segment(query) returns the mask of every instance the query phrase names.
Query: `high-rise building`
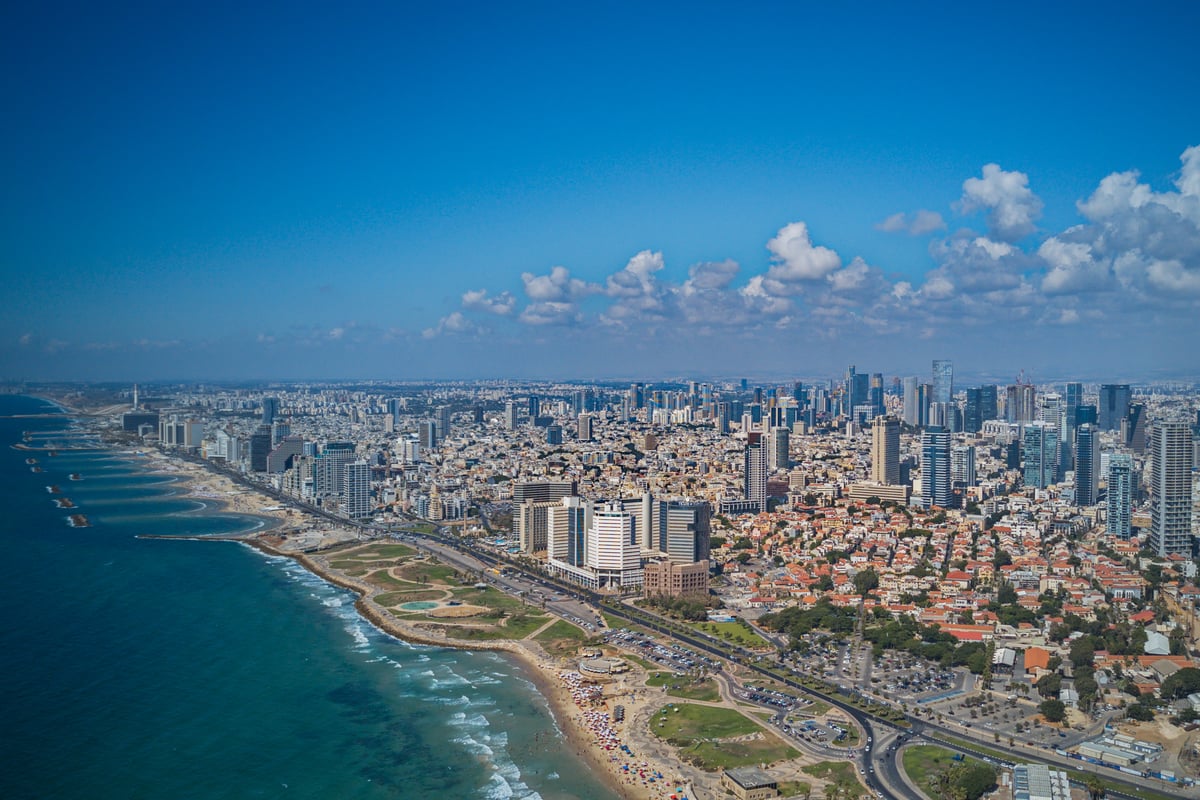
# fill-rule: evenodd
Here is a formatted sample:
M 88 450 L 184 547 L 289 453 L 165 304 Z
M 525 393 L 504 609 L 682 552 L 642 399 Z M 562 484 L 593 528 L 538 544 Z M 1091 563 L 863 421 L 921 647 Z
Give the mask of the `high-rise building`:
M 515 401 L 510 400 L 505 403 L 505 425 L 508 430 L 516 430 L 519 422 L 519 413 L 517 405 Z
M 976 485 L 977 481 L 976 470 L 976 450 L 974 446 L 968 445 L 956 445 L 951 448 L 950 462 L 951 482 L 953 486 L 962 489 Z
M 770 430 L 768 438 L 768 468 L 770 472 L 789 469 L 791 465 L 789 448 L 790 444 L 789 430 L 785 427 L 776 427 Z
M 1132 456 L 1124 453 L 1113 453 L 1108 456 L 1107 491 L 1106 511 L 1107 515 L 1106 529 L 1108 534 L 1121 539 L 1129 539 L 1132 534 L 1132 520 L 1133 502 L 1136 476 Z
M 900 483 L 899 451 L 900 447 L 900 423 L 893 417 L 878 416 L 872 420 L 871 478 L 873 482 L 888 485 L 896 485 Z
M 578 421 L 578 439 L 581 441 L 591 441 L 593 438 L 593 423 L 594 419 L 592 415 L 588 413 L 579 414 Z
M 577 496 L 569 496 L 560 499 L 557 504 L 553 504 L 548 512 L 547 555 L 553 566 L 555 562 L 567 569 L 583 567 L 585 561 L 587 532 L 591 524 L 592 506 L 591 502 Z
M 953 385 L 953 365 L 951 360 L 933 360 L 932 365 L 932 375 L 933 395 L 930 402 L 944 403 L 948 404 L 952 403 L 954 394 Z
M 1090 424 L 1084 424 L 1077 429 L 1076 434 L 1075 480 L 1076 488 L 1076 503 L 1081 506 L 1090 506 L 1096 503 L 1097 476 L 1097 432 L 1094 426 Z
M 766 490 L 768 471 L 767 449 L 762 441 L 760 436 L 752 434 L 749 442 L 746 447 L 744 457 L 744 492 L 746 500 L 755 503 L 760 513 L 767 510 L 767 497 Z
M 1036 401 L 1037 395 L 1035 386 L 1028 384 L 1016 384 L 1006 387 L 1005 419 L 1009 422 L 1022 422 L 1034 420 L 1037 407 Z
M 673 562 L 690 563 L 708 560 L 710 551 L 712 507 L 705 501 L 654 501 L 655 513 L 652 533 L 655 549 L 663 553 Z
M 1146 442 L 1146 416 L 1144 403 L 1131 403 L 1128 408 L 1127 414 L 1120 424 L 1121 435 L 1125 445 L 1135 453 L 1140 455 L 1145 452 Z
M 558 501 L 563 498 L 575 495 L 577 491 L 577 484 L 573 481 L 533 481 L 514 483 L 513 488 L 512 499 L 514 506 L 528 500 L 541 501 Z
M 303 454 L 304 439 L 299 436 L 288 436 L 268 453 L 265 471 L 270 474 L 281 474 L 292 465 L 294 458 Z
M 964 411 L 964 428 L 966 432 L 976 433 L 982 430 L 983 422 L 997 419 L 997 387 L 993 385 L 985 385 L 975 388 L 967 388 L 966 393 L 966 403 Z
M 344 515 L 351 519 L 358 519 L 368 516 L 371 511 L 370 474 L 370 467 L 364 459 L 343 465 L 343 476 L 342 507 Z
M 918 390 L 919 384 L 917 377 L 904 377 L 902 382 L 903 400 L 903 422 L 912 427 L 920 426 L 922 419 L 919 403 L 920 398 Z
M 1101 430 L 1112 431 L 1119 430 L 1121 421 L 1127 417 L 1131 398 L 1130 386 L 1126 384 L 1111 384 L 1109 385 L 1101 385 L 1099 392 L 1098 407 L 1098 423 Z
M 637 586 L 642 583 L 641 550 L 631 514 L 623 509 L 619 503 L 613 503 L 593 510 L 585 544 L 586 553 L 585 564 L 594 577 L 595 587 L 600 590 L 615 590 Z
M 562 500 L 548 501 L 539 501 L 528 500 L 514 505 L 513 524 L 520 548 L 523 552 L 532 553 L 548 550 L 549 520 L 551 510 L 562 506 Z
M 429 450 L 435 448 L 438 443 L 438 430 L 435 422 L 431 420 L 422 420 L 418 426 L 418 440 L 422 450 Z
M 267 468 L 267 459 L 271 450 L 272 438 L 271 424 L 261 423 L 249 439 L 249 449 L 250 469 L 254 472 L 265 472 Z
M 1028 423 L 1024 429 L 1023 449 L 1024 469 L 1024 482 L 1027 487 L 1044 488 L 1057 482 L 1058 434 L 1058 426 L 1042 421 Z
M 553 424 L 546 427 L 546 443 L 549 445 L 561 445 L 563 442 L 563 431 L 561 425 Z
M 1150 497 L 1151 521 L 1149 548 L 1159 556 L 1177 553 L 1189 556 L 1193 553 L 1192 520 L 1192 481 L 1193 453 L 1191 428 L 1185 423 L 1178 421 L 1158 421 L 1152 426 L 1149 457 L 1151 465 Z
M 731 404 L 728 402 L 721 402 L 717 404 L 716 429 L 717 433 L 722 434 L 728 434 L 730 431 L 730 424 Z
M 261 402 L 262 418 L 262 424 L 271 425 L 278 414 L 280 407 L 280 400 L 276 397 L 263 397 Z
M 934 426 L 926 429 L 922 435 L 921 467 L 922 473 L 922 506 L 927 509 L 932 507 L 949 508 L 952 502 L 950 467 L 950 433 L 939 427 Z
M 437 407 L 437 437 L 438 441 L 442 441 L 448 438 L 451 432 L 451 407 L 447 405 Z

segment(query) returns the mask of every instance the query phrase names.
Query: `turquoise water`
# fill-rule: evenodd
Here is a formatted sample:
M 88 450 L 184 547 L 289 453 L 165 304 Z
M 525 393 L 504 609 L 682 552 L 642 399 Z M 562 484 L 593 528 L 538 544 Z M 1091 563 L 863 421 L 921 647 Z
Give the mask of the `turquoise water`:
M 7 414 L 45 412 L 42 401 L 3 395 L 0 399 L 0 541 L 0 596 L 6 613 L 0 631 L 0 733 L 6 767 L 0 771 L 0 797 L 13 798 L 313 798 L 538 797 L 589 800 L 613 796 L 563 743 L 544 702 L 520 665 L 498 655 L 408 645 L 377 632 L 354 613 L 352 596 L 315 578 L 287 559 L 268 557 L 240 544 L 137 539 L 138 534 L 204 535 L 242 530 L 247 519 L 209 512 L 194 500 L 174 495 L 171 482 L 145 472 L 137 459 L 102 451 L 60 451 L 56 457 L 13 450 L 24 429 L 51 432 L 67 428 L 68 420 L 12 419 Z M 71 512 L 56 508 L 45 487 L 54 483 L 79 506 Z M 85 513 L 93 527 L 70 528 L 66 516 Z M 45 472 L 32 474 L 24 459 L 36 456 Z
M 428 610 L 437 607 L 439 603 L 424 601 L 412 601 L 414 602 L 405 603 L 400 606 L 401 609 L 411 611 Z

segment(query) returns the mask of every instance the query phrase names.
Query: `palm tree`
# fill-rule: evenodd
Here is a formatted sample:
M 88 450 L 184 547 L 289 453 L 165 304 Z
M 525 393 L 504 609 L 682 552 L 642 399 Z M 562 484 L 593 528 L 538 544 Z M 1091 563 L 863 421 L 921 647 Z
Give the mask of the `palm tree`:
M 1093 773 L 1089 773 L 1085 779 L 1084 784 L 1088 791 L 1090 800 L 1102 800 L 1106 794 L 1106 786 L 1101 778 L 1097 775 Z

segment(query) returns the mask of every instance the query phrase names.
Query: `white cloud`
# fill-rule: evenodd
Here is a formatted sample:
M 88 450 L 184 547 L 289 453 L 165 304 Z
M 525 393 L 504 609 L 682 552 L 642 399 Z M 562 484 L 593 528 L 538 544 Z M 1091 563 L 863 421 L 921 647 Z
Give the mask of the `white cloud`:
M 796 282 L 820 280 L 841 266 L 841 259 L 835 251 L 822 246 L 813 246 L 806 223 L 798 221 L 785 226 L 766 244 L 775 263 L 768 270 L 767 277 L 772 283 L 772 294 L 796 293 L 786 285 Z
M 580 321 L 580 316 L 577 307 L 574 303 L 559 301 L 545 301 L 531 304 L 524 309 L 519 318 L 522 323 L 536 326 L 573 324 Z
M 470 290 L 463 293 L 461 300 L 464 308 L 482 311 L 502 316 L 510 315 L 514 311 L 516 300 L 510 292 L 505 291 L 494 297 L 489 297 L 486 289 Z
M 526 295 L 535 302 L 548 301 L 573 300 L 600 291 L 600 287 L 578 279 L 571 278 L 569 270 L 562 266 L 554 266 L 548 275 L 538 275 L 528 272 L 522 273 L 521 277 Z
M 446 334 L 468 334 L 480 332 L 480 328 L 459 311 L 455 311 L 441 319 L 435 327 L 422 330 L 422 338 L 431 339 Z
M 1091 246 L 1085 242 L 1067 241 L 1058 237 L 1050 237 L 1039 247 L 1037 254 L 1051 267 L 1042 280 L 1041 289 L 1048 294 L 1058 294 L 1094 291 L 1106 288 L 1109 281 L 1108 264 L 1094 260 Z
M 1034 223 L 1041 215 L 1043 203 L 1029 188 L 1027 175 L 1017 171 L 1006 172 L 993 162 L 983 167 L 982 178 L 970 178 L 963 182 L 963 194 L 958 205 L 959 210 L 966 215 L 979 210 L 988 210 L 987 219 L 990 237 L 1002 241 L 1016 241 L 1036 231 Z
M 874 227 L 879 230 L 886 232 L 904 232 L 914 236 L 922 235 L 945 229 L 946 224 L 941 214 L 935 211 L 920 209 L 909 216 L 903 213 L 892 214 Z
M 609 276 L 606 283 L 606 293 L 612 297 L 643 297 L 655 294 L 657 289 L 655 274 L 663 269 L 665 265 L 662 253 L 643 250 L 633 256 L 622 270 Z

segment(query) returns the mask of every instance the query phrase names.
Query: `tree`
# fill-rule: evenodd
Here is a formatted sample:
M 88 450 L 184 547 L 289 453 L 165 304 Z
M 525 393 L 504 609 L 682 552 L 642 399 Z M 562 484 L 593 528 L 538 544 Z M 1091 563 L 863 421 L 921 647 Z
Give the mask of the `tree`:
M 1129 719 L 1137 721 L 1151 721 L 1154 717 L 1154 710 L 1149 706 L 1139 702 L 1131 704 L 1125 709 L 1125 716 Z
M 1082 636 L 1072 643 L 1070 650 L 1070 659 L 1072 664 L 1076 667 L 1089 666 L 1093 663 L 1095 648 L 1094 640 L 1089 636 Z
M 1162 683 L 1160 693 L 1163 698 L 1174 699 L 1186 696 L 1200 690 L 1200 669 L 1192 667 L 1187 667 L 1179 670 L 1165 679 Z
M 1101 800 L 1105 797 L 1106 791 L 1106 786 L 1102 779 L 1097 775 L 1093 773 L 1088 773 L 1083 783 L 1089 794 L 1090 800 Z
M 1039 704 L 1038 708 L 1040 713 L 1045 717 L 1047 721 L 1054 723 L 1061 722 L 1066 718 L 1066 709 L 1065 705 L 1062 701 L 1055 699 L 1048 699 Z
M 1037 683 L 1037 690 L 1040 696 L 1047 699 L 1056 698 L 1061 688 L 1062 682 L 1062 677 L 1056 673 L 1051 673 L 1042 676 Z
M 856 573 L 852 580 L 859 595 L 865 597 L 874 589 L 879 585 L 879 577 L 873 568 L 867 568 Z

